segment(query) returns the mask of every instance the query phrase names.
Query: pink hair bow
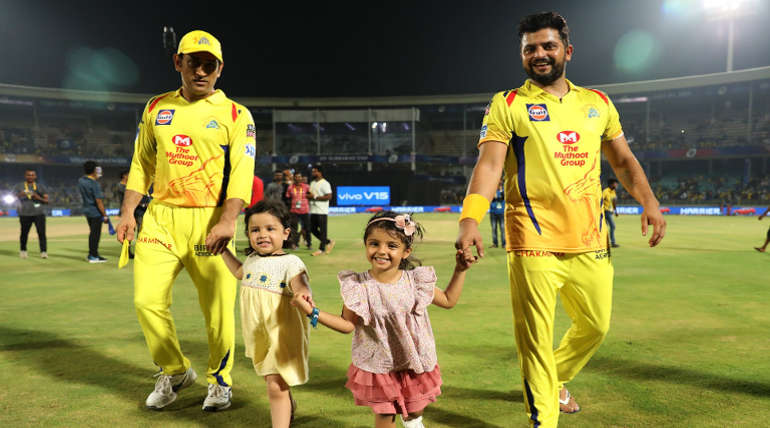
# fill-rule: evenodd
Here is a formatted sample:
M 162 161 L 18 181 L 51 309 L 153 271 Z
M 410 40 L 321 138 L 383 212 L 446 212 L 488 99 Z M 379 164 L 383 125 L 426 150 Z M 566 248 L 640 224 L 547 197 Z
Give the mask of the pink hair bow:
M 396 227 L 403 230 L 406 236 L 411 236 L 415 233 L 416 229 L 416 223 L 411 219 L 409 214 L 402 214 L 404 215 L 399 215 L 394 218 Z

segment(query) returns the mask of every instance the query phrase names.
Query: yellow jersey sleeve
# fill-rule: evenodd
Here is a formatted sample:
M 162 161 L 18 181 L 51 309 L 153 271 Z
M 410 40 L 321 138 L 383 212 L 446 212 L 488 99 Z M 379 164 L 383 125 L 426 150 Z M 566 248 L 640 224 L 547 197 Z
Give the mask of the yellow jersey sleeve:
M 153 102 L 157 101 L 162 95 L 153 99 L 146 105 L 137 128 L 137 132 L 134 144 L 134 153 L 126 186 L 126 190 L 132 190 L 146 195 L 154 179 L 157 153 L 157 145 L 152 130 L 152 123 L 148 111 Z
M 619 114 L 615 107 L 613 102 L 605 95 L 608 107 L 608 118 L 606 127 L 604 132 L 602 136 L 602 141 L 607 141 L 615 139 L 622 135 L 623 133 L 619 118 Z
M 485 112 L 480 133 L 478 146 L 488 141 L 497 141 L 508 144 L 512 137 L 513 121 L 508 107 L 516 95 L 516 90 L 512 91 L 506 91 L 495 94 L 489 104 Z
M 240 113 L 235 123 L 229 142 L 230 147 L 229 158 L 231 169 L 227 187 L 225 199 L 240 199 L 249 205 L 251 198 L 256 151 L 256 131 L 254 121 L 250 112 L 245 106 L 238 106 Z

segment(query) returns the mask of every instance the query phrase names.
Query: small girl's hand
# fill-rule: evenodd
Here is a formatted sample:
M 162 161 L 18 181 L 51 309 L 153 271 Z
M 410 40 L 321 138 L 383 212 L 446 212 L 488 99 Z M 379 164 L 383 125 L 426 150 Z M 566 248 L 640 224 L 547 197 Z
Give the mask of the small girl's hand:
M 455 270 L 460 272 L 464 272 L 470 268 L 470 265 L 465 258 L 462 250 L 457 250 L 456 257 L 456 263 Z
M 311 306 L 312 307 L 316 307 L 316 305 L 313 300 L 311 295 L 307 294 L 303 294 L 303 299 L 307 301 Z
M 312 300 L 309 295 L 301 294 L 295 294 L 291 302 L 291 304 L 297 307 L 302 311 L 307 314 L 311 313 L 314 306 L 312 303 Z

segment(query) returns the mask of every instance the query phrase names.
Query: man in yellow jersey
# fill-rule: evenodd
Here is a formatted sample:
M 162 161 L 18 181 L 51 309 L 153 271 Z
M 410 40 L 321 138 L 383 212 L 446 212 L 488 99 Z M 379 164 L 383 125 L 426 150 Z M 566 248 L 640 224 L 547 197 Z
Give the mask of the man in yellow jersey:
M 602 192 L 602 205 L 605 219 L 609 229 L 610 245 L 614 248 L 619 247 L 615 239 L 615 222 L 613 216 L 617 216 L 617 197 L 615 191 L 618 185 L 618 179 L 610 178 L 607 182 L 607 187 Z
M 614 106 L 604 93 L 577 86 L 565 79 L 564 69 L 573 52 L 566 20 L 556 13 L 546 12 L 525 17 L 519 25 L 520 53 L 524 69 L 530 78 L 518 89 L 496 93 L 485 113 L 479 139 L 479 157 L 471 177 L 460 220 L 457 248 L 462 249 L 468 262 L 476 261 L 470 250 L 475 245 L 479 257 L 483 257 L 484 249 L 478 226 L 493 197 L 501 172 L 505 172 L 506 226 L 506 248 L 514 318 L 514 327 L 529 423 L 535 427 L 556 427 L 560 411 L 573 413 L 581 409 L 564 387 L 588 361 L 603 340 L 609 327 L 613 270 L 606 245 L 606 227 L 602 227 L 600 171 L 601 153 L 605 155 L 625 188 L 643 207 L 642 234 L 647 235 L 648 224 L 654 226 L 649 246 L 656 246 L 664 236 L 665 222 L 642 169 L 627 145 Z M 557 349 L 553 350 L 553 323 L 558 292 L 573 323 Z
M 133 213 L 142 196 L 153 185 L 153 199 L 148 207 L 137 239 L 134 269 L 134 303 L 153 361 L 160 369 L 154 391 L 146 398 L 146 407 L 159 410 L 175 400 L 180 389 L 194 384 L 197 375 L 181 350 L 170 310 L 173 281 L 183 268 L 187 269 L 198 291 L 199 302 L 207 327 L 209 354 L 207 373 L 208 392 L 202 410 L 213 411 L 229 408 L 231 401 L 231 371 L 234 355 L 234 307 L 237 283 L 218 254 L 228 247 L 232 250 L 237 217 L 243 206 L 250 200 L 255 154 L 255 126 L 249 110 L 227 98 L 223 92 L 213 88 L 224 67 L 220 42 L 211 34 L 197 30 L 186 34 L 180 41 L 178 51 L 173 57 L 174 66 L 181 76 L 181 89 L 154 97 L 148 102 L 140 121 L 118 229 L 118 241 L 133 240 L 136 224 Z

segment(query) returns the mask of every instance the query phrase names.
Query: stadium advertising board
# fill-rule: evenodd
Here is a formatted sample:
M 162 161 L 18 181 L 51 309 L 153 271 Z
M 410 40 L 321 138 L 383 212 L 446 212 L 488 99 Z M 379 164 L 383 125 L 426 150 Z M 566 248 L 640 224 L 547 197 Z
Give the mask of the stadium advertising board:
M 660 209 L 663 214 L 668 215 L 678 215 L 717 216 L 728 215 L 728 208 L 717 206 L 661 206 Z M 766 207 L 752 206 L 734 206 L 730 208 L 729 215 L 742 215 L 747 216 L 758 215 L 764 212 Z M 617 210 L 618 214 L 631 215 L 638 215 L 642 213 L 642 208 L 639 206 L 617 206 Z
M 390 210 L 399 213 L 460 213 L 462 207 L 457 205 L 431 206 L 374 206 L 369 205 L 365 206 L 344 206 L 330 207 L 329 210 L 330 215 L 342 215 L 362 213 L 369 214 L 385 210 Z
M 385 206 L 390 204 L 390 186 L 337 186 L 337 206 L 363 205 L 372 206 Z

